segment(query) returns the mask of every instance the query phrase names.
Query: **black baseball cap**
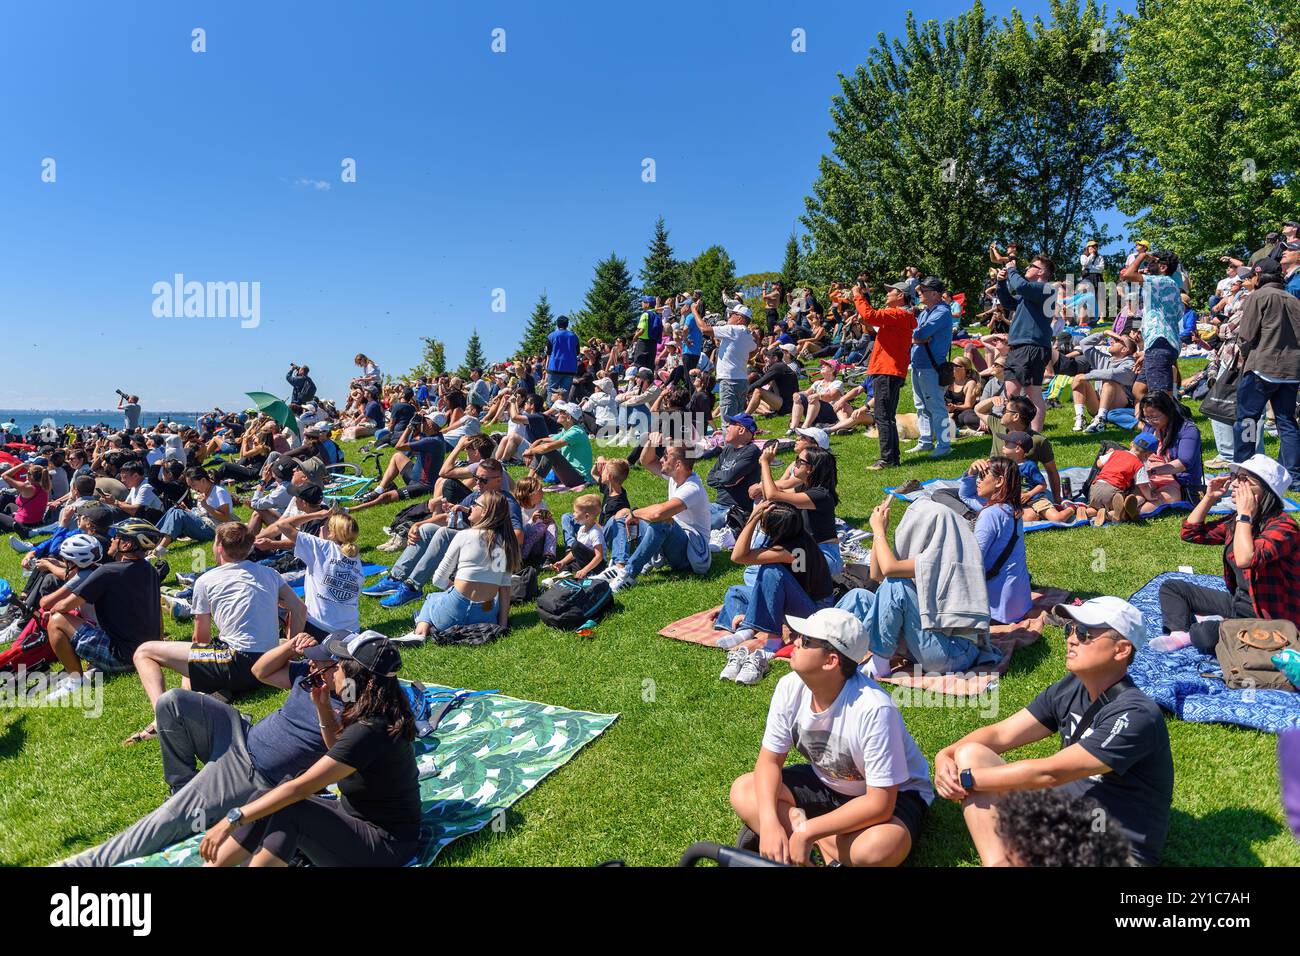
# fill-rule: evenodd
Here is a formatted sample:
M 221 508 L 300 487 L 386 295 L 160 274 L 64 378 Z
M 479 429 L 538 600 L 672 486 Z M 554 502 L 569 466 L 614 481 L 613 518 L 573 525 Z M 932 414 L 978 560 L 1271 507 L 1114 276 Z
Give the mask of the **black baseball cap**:
M 291 458 L 282 458 L 275 463 L 273 467 L 273 473 L 280 481 L 288 481 L 292 479 L 294 471 L 298 466 L 298 462 Z
M 323 498 L 323 490 L 321 486 L 313 483 L 294 484 L 289 489 L 291 495 L 304 501 L 311 505 L 316 505 L 320 504 Z
M 368 630 L 356 633 L 343 628 L 331 633 L 319 644 L 307 650 L 304 655 L 307 659 L 320 661 L 331 660 L 354 660 L 364 668 L 379 676 L 391 677 L 396 675 L 402 666 L 401 655 L 388 638 L 379 632 Z
M 946 291 L 946 287 L 942 280 L 934 276 L 928 276 L 917 282 L 917 288 L 932 291 L 941 294 Z

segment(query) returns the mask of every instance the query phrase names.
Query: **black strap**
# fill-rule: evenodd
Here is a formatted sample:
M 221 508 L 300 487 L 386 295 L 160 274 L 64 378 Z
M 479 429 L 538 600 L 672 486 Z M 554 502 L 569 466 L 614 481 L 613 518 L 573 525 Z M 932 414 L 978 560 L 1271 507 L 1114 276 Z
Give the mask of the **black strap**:
M 1012 532 L 1007 543 L 1004 547 L 991 569 L 986 572 L 986 580 L 992 580 L 997 577 L 1010 557 L 1021 531 L 1019 518 L 1015 518 Z
M 928 341 L 921 343 L 927 354 L 932 364 L 932 366 L 937 372 L 939 369 L 939 363 L 935 360 Z
M 1111 690 L 1109 687 L 1087 708 L 1073 732 L 1067 737 L 1065 745 L 1067 747 L 1076 743 L 1084 731 L 1090 727 L 1092 720 L 1100 708 L 1111 701 Z

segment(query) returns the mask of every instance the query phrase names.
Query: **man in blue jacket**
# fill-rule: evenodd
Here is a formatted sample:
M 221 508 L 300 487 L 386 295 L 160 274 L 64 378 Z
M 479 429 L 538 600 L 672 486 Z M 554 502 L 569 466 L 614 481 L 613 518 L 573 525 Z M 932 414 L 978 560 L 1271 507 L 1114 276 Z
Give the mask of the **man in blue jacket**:
M 913 396 L 918 418 L 919 441 L 908 453 L 930 451 L 930 458 L 940 458 L 949 454 L 954 430 L 947 411 L 943 387 L 939 384 L 939 366 L 948 361 L 952 342 L 953 318 L 949 307 L 942 297 L 945 290 L 944 282 L 933 276 L 928 276 L 917 283 L 916 290 L 921 306 L 917 319 L 910 356 Z
M 557 390 L 563 391 L 566 399 L 578 366 L 579 339 L 576 334 L 569 330 L 569 318 L 562 314 L 556 321 L 557 329 L 547 336 L 547 393 Z
M 1050 258 L 1040 255 L 1033 258 L 1022 276 L 1014 258 L 1007 260 L 998 277 L 997 293 L 999 300 L 1012 317 L 1009 333 L 1010 350 L 1004 365 L 1005 394 L 1008 398 L 1023 394 L 1035 405 L 1036 413 L 1031 426 L 1034 431 L 1042 431 L 1046 410 L 1042 389 L 1044 372 L 1051 359 L 1052 328 L 1055 306 L 1056 288 L 1053 283 L 1054 264 Z

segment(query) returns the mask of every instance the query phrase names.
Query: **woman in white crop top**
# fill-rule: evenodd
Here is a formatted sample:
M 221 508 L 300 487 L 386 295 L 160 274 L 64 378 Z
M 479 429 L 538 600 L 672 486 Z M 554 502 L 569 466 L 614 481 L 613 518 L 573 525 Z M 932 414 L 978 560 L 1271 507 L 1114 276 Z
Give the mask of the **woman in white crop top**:
M 424 639 L 432 631 L 442 631 L 461 624 L 496 623 L 504 627 L 508 624 L 512 575 L 521 565 L 519 546 L 511 524 L 509 507 L 506 498 L 498 492 L 488 491 L 476 500 L 469 513 L 470 527 L 457 532 L 432 580 L 434 586 L 443 589 L 429 595 L 416 615 L 415 638 Z

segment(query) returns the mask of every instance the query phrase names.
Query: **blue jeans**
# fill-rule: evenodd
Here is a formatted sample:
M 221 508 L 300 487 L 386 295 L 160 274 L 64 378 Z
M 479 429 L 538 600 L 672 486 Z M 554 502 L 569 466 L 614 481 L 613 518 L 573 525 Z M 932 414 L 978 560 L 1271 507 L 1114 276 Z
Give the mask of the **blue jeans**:
M 914 366 L 911 371 L 914 404 L 918 415 L 919 443 L 925 447 L 931 447 L 940 452 L 947 452 L 950 448 L 952 431 L 942 388 L 939 383 L 939 375 L 936 369 L 919 368 Z
M 1252 371 L 1244 374 L 1239 382 L 1237 392 L 1237 420 L 1234 426 L 1235 462 L 1243 462 L 1251 456 L 1255 438 L 1262 434 L 1265 404 L 1272 406 L 1280 444 L 1278 460 L 1290 473 L 1293 481 L 1300 480 L 1300 433 L 1295 418 L 1298 385 L 1294 383 L 1284 384 L 1272 383 L 1260 378 Z
M 187 538 L 203 542 L 212 540 L 215 536 L 215 525 L 201 518 L 193 512 L 178 508 L 172 508 L 163 517 L 158 526 L 160 531 L 167 537 L 173 540 Z
M 710 516 L 710 530 L 720 530 L 726 526 L 727 519 L 731 509 L 727 506 L 714 502 L 710 502 L 709 506 Z
M 693 570 L 689 559 L 687 534 L 676 522 L 671 521 L 654 523 L 640 521 L 640 541 L 626 563 L 626 569 L 632 577 L 637 577 L 655 557 L 662 555 L 669 566 L 675 570 Z
M 492 603 L 491 609 L 485 611 L 478 602 L 472 601 L 452 587 L 447 590 L 430 594 L 425 599 L 414 618 L 417 623 L 429 623 L 435 631 L 444 631 L 454 626 L 484 623 L 496 623 L 499 613 L 496 598 Z
M 866 589 L 854 589 L 841 598 L 836 607 L 848 611 L 861 620 L 869 634 L 871 652 L 887 661 L 895 654 L 901 642 L 908 658 L 916 662 L 925 673 L 950 673 L 966 671 L 977 665 L 995 664 L 1001 660 L 1001 653 L 994 648 L 982 649 L 971 640 L 921 628 L 919 606 L 915 582 L 909 579 L 886 578 L 874 594 Z
M 563 390 L 567 399 L 574 375 L 574 373 L 561 373 L 548 370 L 546 388 L 548 393 L 554 390 Z
M 1217 456 L 1227 461 L 1235 461 L 1235 441 L 1233 425 L 1210 418 Z M 1257 443 L 1255 447 L 1255 454 L 1265 454 L 1265 432 L 1263 428 L 1257 428 Z
M 787 566 L 776 564 L 755 566 L 757 570 L 756 581 L 753 586 L 735 585 L 728 588 L 716 625 L 719 629 L 734 630 L 732 622 L 737 614 L 745 615 L 741 626 L 780 636 L 787 615 L 806 617 L 821 607 L 828 606 L 829 602 L 816 603 L 811 600 Z

